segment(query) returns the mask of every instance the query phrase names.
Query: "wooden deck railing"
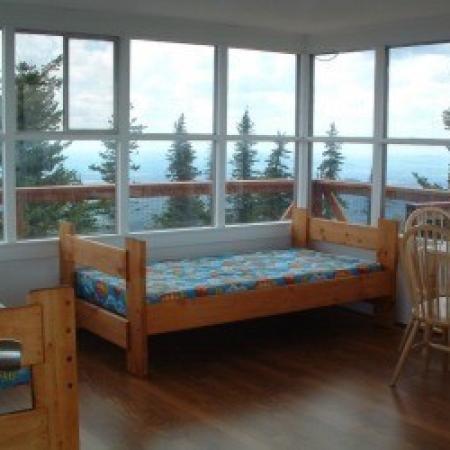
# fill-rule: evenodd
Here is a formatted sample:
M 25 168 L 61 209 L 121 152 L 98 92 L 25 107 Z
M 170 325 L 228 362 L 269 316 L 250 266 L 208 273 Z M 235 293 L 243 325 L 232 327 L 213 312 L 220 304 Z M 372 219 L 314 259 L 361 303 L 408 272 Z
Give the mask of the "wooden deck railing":
M 25 205 L 29 203 L 76 202 L 87 200 L 113 199 L 115 195 L 115 185 L 75 185 L 31 187 L 19 187 L 16 191 L 18 223 L 23 223 L 23 213 Z M 313 180 L 312 184 L 313 208 L 315 214 L 320 216 L 322 209 L 322 202 L 327 201 L 335 218 L 339 220 L 346 220 L 345 210 L 338 200 L 338 196 L 344 194 L 366 197 L 370 196 L 371 187 L 369 183 L 323 180 Z M 188 181 L 184 182 L 165 182 L 141 184 L 142 183 L 130 184 L 130 198 L 145 198 L 171 196 L 200 195 L 211 195 L 213 188 L 213 183 L 206 181 Z M 432 203 L 450 207 L 450 191 L 387 186 L 385 194 L 386 199 L 403 201 L 414 206 Z M 226 194 L 243 193 L 270 193 L 291 192 L 294 188 L 294 179 L 267 179 L 265 180 L 234 180 L 226 183 Z M 0 205 L 3 201 L 3 195 L 0 189 Z M 289 210 L 282 216 L 287 217 Z

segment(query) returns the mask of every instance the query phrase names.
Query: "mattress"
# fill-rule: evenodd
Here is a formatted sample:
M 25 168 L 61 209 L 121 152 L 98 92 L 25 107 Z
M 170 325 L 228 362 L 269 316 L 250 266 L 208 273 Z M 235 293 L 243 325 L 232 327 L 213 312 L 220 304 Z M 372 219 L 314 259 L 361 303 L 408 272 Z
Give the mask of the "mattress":
M 147 283 L 146 300 L 150 305 L 176 299 L 195 299 L 201 297 L 240 292 L 294 284 L 311 283 L 351 276 L 357 276 L 383 269 L 379 263 L 348 256 L 332 254 L 306 249 L 288 249 L 264 251 L 243 254 L 196 258 L 152 263 L 147 268 Z M 76 274 L 76 292 L 77 296 L 122 316 L 126 315 L 125 283 L 123 279 L 107 275 L 91 268 L 79 268 Z
M 8 371 L 0 371 L 0 390 L 6 389 L 14 387 L 21 385 L 27 384 L 30 382 L 31 378 L 30 370 L 28 368 L 24 368 L 17 371 L 12 372 Z

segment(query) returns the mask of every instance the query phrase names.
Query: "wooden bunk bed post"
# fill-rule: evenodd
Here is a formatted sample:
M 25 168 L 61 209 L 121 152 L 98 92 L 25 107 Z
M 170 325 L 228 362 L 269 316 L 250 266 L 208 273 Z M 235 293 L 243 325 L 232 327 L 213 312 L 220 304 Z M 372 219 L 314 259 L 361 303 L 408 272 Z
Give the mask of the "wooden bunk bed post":
M 396 285 L 396 281 L 399 247 L 399 239 L 398 241 L 399 227 L 398 222 L 381 218 L 378 222 L 378 232 L 377 261 L 391 274 L 392 290 L 392 295 L 373 302 L 375 319 L 376 323 L 381 326 L 390 327 L 394 325 L 395 319 Z
M 128 371 L 134 375 L 144 377 L 148 372 L 148 341 L 147 337 L 146 296 L 146 242 L 129 238 L 126 239 L 127 259 L 127 317 L 129 322 L 128 327 L 127 363 Z
M 73 255 L 73 248 L 70 237 L 75 234 L 75 229 L 73 224 L 69 222 L 61 222 L 59 229 L 59 253 L 60 283 L 64 285 L 73 286 L 74 284 L 75 265 Z
M 293 247 L 307 247 L 309 239 L 309 213 L 307 209 L 303 208 L 293 207 L 292 212 L 291 235 Z

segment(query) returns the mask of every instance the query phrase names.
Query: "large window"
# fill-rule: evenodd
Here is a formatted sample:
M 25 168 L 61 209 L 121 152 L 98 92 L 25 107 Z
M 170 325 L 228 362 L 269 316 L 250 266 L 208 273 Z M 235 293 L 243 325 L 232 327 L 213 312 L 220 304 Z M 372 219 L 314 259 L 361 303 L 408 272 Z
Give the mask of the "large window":
M 84 39 L 47 34 L 16 33 L 16 80 L 17 102 L 17 130 L 61 131 L 81 129 L 98 130 L 114 128 L 114 40 Z M 65 92 L 67 92 L 68 104 L 65 104 Z M 65 53 L 65 40 L 69 52 Z
M 239 127 L 243 116 L 247 111 L 252 121 L 254 134 L 260 135 L 295 134 L 295 103 L 296 63 L 294 55 L 251 50 L 229 49 L 228 116 L 228 135 L 240 134 Z
M 371 144 L 354 144 L 334 142 L 315 143 L 313 149 L 313 165 L 312 184 L 313 214 L 319 217 L 332 218 L 344 221 L 366 224 L 370 224 L 371 198 L 372 148 Z
M 371 137 L 373 133 L 374 91 L 374 73 L 375 55 L 373 51 L 365 51 L 361 52 L 355 52 L 319 55 L 314 58 L 314 136 L 324 136 L 329 134 L 331 125 L 334 124 L 336 131 L 340 136 L 353 137 Z
M 450 125 L 444 126 L 443 116 L 445 111 L 450 111 L 450 43 L 444 44 L 423 45 L 395 48 L 389 50 L 389 136 L 395 138 L 437 138 L 450 139 Z
M 354 52 L 320 55 L 314 57 L 314 73 L 313 112 L 314 136 L 320 137 L 320 141 L 313 144 L 312 194 L 312 206 L 313 214 L 320 217 L 333 218 L 339 220 L 366 224 L 370 223 L 372 170 L 372 144 L 345 142 L 346 138 L 361 139 L 373 137 L 374 108 L 374 99 L 375 55 L 373 51 Z
M 59 220 L 67 220 L 73 222 L 78 232 L 86 234 L 115 232 L 115 158 L 115 143 L 110 141 L 17 141 L 16 146 L 16 177 L 17 221 L 18 235 L 19 239 L 49 237 L 57 234 Z
M 214 69 L 214 47 L 208 46 L 135 40 L 131 41 L 131 116 L 134 120 L 132 126 L 139 124 L 146 133 L 174 133 L 174 124 L 184 113 L 189 133 L 212 133 L 213 129 Z
M 83 39 L 69 39 L 69 129 L 105 129 L 114 128 L 114 41 Z
M 227 159 L 226 210 L 226 222 L 232 224 L 286 220 L 289 216 L 289 210 L 294 200 L 294 144 L 280 140 L 272 142 L 258 142 L 243 140 L 228 143 Z
M 136 149 L 136 153 L 132 153 L 129 176 L 130 180 L 129 222 L 131 231 L 139 231 L 157 229 L 182 228 L 208 226 L 212 225 L 213 206 L 212 197 L 212 142 L 189 141 L 187 136 L 178 135 L 171 141 L 141 141 Z
M 385 217 L 398 219 L 403 223 L 413 210 L 422 206 L 433 205 L 450 209 L 450 70 L 450 44 L 432 44 L 394 48 L 389 50 L 389 109 L 388 122 L 389 138 L 403 138 L 402 146 L 392 142 L 387 148 L 387 184 L 385 192 Z M 445 146 L 435 139 L 449 139 L 449 145 Z M 416 141 L 426 138 L 422 146 Z

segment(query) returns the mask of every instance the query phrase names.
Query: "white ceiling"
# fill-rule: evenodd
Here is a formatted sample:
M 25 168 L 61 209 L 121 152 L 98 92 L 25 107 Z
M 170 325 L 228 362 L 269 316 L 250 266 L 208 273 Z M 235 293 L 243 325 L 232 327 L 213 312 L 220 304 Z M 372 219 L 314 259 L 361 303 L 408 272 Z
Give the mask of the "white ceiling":
M 87 10 L 105 10 L 113 12 L 162 16 L 193 19 L 235 25 L 262 27 L 280 31 L 312 34 L 316 33 L 343 30 L 365 26 L 374 26 L 406 19 L 414 19 L 445 15 L 450 15 L 450 0 L 125 0 L 0 0 L 0 3 L 13 3 L 17 5 L 39 5 L 64 7 Z

